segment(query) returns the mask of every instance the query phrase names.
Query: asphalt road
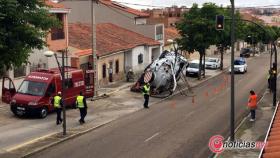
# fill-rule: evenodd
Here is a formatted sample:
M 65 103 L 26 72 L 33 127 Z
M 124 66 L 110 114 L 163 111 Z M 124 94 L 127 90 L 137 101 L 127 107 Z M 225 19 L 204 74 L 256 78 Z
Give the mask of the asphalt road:
M 230 87 L 229 74 L 225 73 L 214 78 L 194 89 L 196 96 L 193 98 L 180 95 L 175 96 L 159 104 L 154 105 L 148 110 L 144 109 L 121 118 L 103 127 L 79 137 L 65 142 L 36 154 L 31 157 L 38 158 L 77 158 L 81 157 L 86 158 L 146 158 L 166 158 L 183 157 L 191 158 L 200 157 L 204 158 L 209 156 L 211 153 L 208 147 L 209 138 L 214 135 L 220 134 L 225 137 L 229 135 L 230 103 Z M 266 78 L 268 69 L 269 61 L 268 54 L 266 54 L 248 61 L 248 73 L 244 74 L 236 75 L 236 107 L 235 111 L 236 117 L 236 126 L 246 114 L 246 108 L 249 90 L 253 89 L 259 94 L 266 88 L 267 84 Z

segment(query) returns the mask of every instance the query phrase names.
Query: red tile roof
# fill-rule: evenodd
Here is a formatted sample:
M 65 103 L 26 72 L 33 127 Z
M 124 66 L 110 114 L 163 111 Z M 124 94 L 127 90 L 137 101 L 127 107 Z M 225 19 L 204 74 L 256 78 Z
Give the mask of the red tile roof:
M 242 12 L 241 15 L 242 18 L 246 20 L 254 21 L 261 22 L 265 22 L 261 19 L 260 19 L 252 14 L 247 12 Z
M 261 157 L 264 158 L 280 158 L 280 108 L 277 107 L 277 108 L 275 112 L 275 116 L 274 116 L 272 121 L 273 121 L 270 128 L 268 132 L 269 132 L 266 142 L 267 143 L 262 153 Z
M 139 10 L 133 9 L 126 6 L 120 4 L 116 2 L 109 0 L 99 0 L 99 2 L 110 7 L 112 7 L 123 11 L 137 16 L 140 17 L 149 17 L 149 14 L 142 12 Z
M 165 45 L 171 44 L 170 43 L 166 41 L 169 39 L 172 39 L 173 40 L 180 37 L 180 35 L 177 29 L 173 28 L 165 28 L 164 31 L 165 29 L 164 33 L 165 31 L 164 35 Z
M 45 3 L 46 5 L 51 7 L 52 8 L 65 8 L 64 5 L 63 5 L 59 3 L 55 3 L 50 0 L 45 0 Z
M 142 35 L 110 23 L 105 23 L 101 24 L 98 24 L 96 29 L 97 33 L 97 54 L 100 56 L 107 55 L 113 53 L 130 49 L 143 45 L 150 45 L 148 46 L 160 45 L 160 43 L 150 38 L 146 37 Z M 76 23 L 72 24 L 69 24 L 69 46 L 77 48 L 81 50 L 75 54 L 79 56 L 91 54 L 91 45 L 92 47 L 91 38 L 91 25 L 87 24 Z

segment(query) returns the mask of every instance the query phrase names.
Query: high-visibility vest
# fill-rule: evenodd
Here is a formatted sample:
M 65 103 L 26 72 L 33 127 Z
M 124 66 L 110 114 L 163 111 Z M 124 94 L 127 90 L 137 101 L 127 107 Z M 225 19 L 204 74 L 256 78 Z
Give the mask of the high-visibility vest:
M 84 101 L 83 103 L 84 96 L 78 96 L 77 99 L 77 107 L 80 108 L 84 108 Z
M 256 108 L 257 106 L 257 95 L 250 95 L 250 100 L 248 104 L 248 107 L 251 108 Z
M 142 94 L 144 95 L 148 94 L 149 96 L 150 92 L 150 86 L 144 85 L 143 89 L 144 87 L 144 90 Z
M 57 108 L 61 108 L 61 104 L 60 106 L 61 101 L 61 97 L 59 96 L 55 96 L 54 99 L 54 107 Z

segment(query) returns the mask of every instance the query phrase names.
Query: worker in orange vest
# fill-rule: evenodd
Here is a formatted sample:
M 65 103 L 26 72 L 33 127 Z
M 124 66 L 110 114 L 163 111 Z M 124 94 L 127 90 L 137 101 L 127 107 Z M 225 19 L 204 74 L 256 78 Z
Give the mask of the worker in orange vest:
M 255 115 L 256 111 L 255 111 L 257 107 L 257 96 L 253 90 L 250 91 L 250 96 L 248 100 L 248 108 L 250 109 L 251 117 L 250 121 L 255 121 Z

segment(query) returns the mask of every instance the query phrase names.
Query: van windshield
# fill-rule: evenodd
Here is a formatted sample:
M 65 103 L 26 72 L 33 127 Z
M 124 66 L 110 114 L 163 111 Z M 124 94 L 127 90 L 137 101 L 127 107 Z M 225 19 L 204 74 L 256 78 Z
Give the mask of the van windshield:
M 18 90 L 18 93 L 30 95 L 39 96 L 43 96 L 45 92 L 47 85 L 47 83 L 39 82 L 24 80 L 20 86 Z

